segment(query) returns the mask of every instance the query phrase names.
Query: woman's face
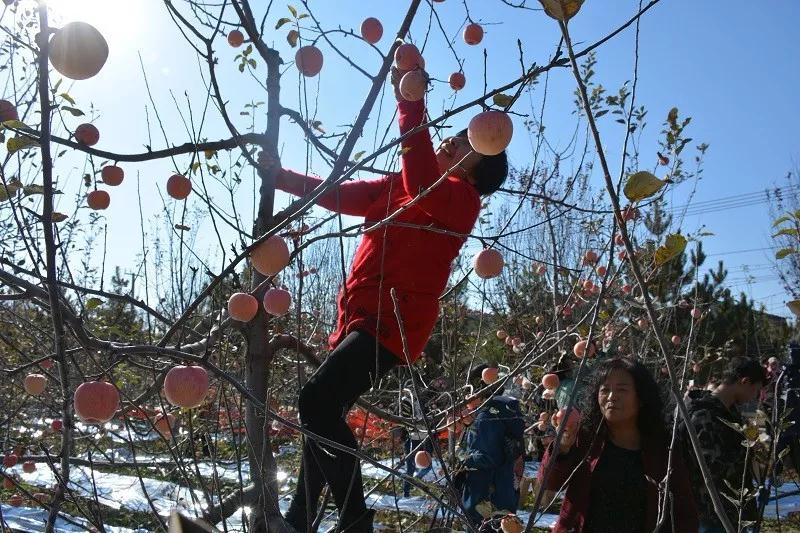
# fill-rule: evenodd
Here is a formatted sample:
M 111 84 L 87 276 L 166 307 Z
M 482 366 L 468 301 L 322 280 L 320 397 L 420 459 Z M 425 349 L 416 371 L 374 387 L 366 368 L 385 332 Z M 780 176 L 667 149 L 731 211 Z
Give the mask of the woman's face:
M 767 368 L 770 373 L 777 374 L 777 372 L 779 368 L 779 362 L 776 358 L 772 357 L 768 359 Z
M 441 172 L 444 173 L 449 169 L 453 168 L 450 174 L 471 182 L 471 178 L 472 172 L 477 164 L 481 159 L 481 155 L 473 151 L 471 145 L 466 137 L 457 136 L 445 138 L 441 143 L 436 151 L 437 161 Z
M 598 401 L 602 415 L 609 425 L 616 425 L 637 424 L 640 404 L 633 377 L 628 371 L 621 369 L 613 369 L 600 387 L 598 393 Z

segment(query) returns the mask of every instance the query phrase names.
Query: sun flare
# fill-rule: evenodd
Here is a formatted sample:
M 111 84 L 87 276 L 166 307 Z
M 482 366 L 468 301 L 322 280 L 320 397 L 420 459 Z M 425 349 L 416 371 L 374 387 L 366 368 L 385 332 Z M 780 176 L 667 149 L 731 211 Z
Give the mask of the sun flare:
M 104 36 L 110 45 L 129 43 L 134 36 L 143 34 L 142 19 L 143 2 L 128 2 L 120 0 L 47 0 L 47 4 L 50 10 L 50 24 L 55 27 L 74 21 L 83 21 L 95 26 Z

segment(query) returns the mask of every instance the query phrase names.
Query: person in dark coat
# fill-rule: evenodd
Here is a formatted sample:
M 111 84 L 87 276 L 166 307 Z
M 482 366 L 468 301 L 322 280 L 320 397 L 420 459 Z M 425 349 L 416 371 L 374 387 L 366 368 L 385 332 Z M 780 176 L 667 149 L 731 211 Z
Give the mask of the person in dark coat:
M 515 482 L 514 466 L 524 453 L 524 419 L 517 399 L 502 395 L 504 389 L 500 388 L 491 396 L 484 396 L 484 401 L 475 413 L 473 422 L 465 432 L 464 437 L 465 458 L 462 465 L 463 478 L 460 485 L 463 505 L 472 521 L 480 525 L 485 518 L 475 509 L 481 502 L 490 502 L 496 510 L 505 510 L 511 513 L 516 511 L 519 500 L 519 492 Z M 486 386 L 480 382 L 481 373 L 488 365 L 480 365 L 471 372 L 470 377 L 476 389 Z
M 565 424 L 557 454 L 549 470 L 547 465 L 554 453 L 554 443 L 546 452 L 539 471 L 539 479 L 545 490 L 560 491 L 565 484 L 566 490 L 554 533 L 593 533 L 696 532 L 699 525 L 688 474 L 681 452 L 677 449 L 670 453 L 668 432 L 665 427 L 664 409 L 657 385 L 649 371 L 640 363 L 631 359 L 619 358 L 602 361 L 594 373 L 592 385 L 585 399 L 579 425 L 576 414 L 562 415 L 560 423 Z M 659 502 L 659 484 L 665 477 L 671 454 L 670 498 L 666 513 L 661 517 Z
M 745 437 L 730 425 L 744 426 L 744 421 L 737 407 L 751 402 L 758 397 L 766 378 L 766 372 L 758 361 L 745 357 L 735 357 L 730 360 L 720 383 L 713 391 L 701 390 L 690 391 L 686 403 L 687 411 L 698 438 L 704 458 L 716 487 L 721 494 L 726 513 L 734 525 L 739 522 L 739 507 L 733 505 L 723 494 L 738 500 L 738 495 L 731 491 L 731 486 L 739 490 L 744 480 L 746 488 L 752 488 L 752 475 L 744 476 L 749 469 L 746 464 L 747 448 L 741 444 Z M 685 427 L 682 423 L 679 427 L 679 434 L 683 441 L 693 480 L 700 518 L 702 533 L 717 533 L 726 531 L 715 510 L 690 444 Z M 755 509 L 751 501 L 743 510 L 744 520 L 755 519 Z

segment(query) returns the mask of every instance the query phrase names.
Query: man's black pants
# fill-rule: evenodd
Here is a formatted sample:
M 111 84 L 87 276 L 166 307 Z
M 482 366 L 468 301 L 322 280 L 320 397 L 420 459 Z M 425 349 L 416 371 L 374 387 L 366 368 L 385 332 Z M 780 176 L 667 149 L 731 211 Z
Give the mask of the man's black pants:
M 346 414 L 358 398 L 399 363 L 398 358 L 377 343 L 372 335 L 359 331 L 350 333 L 325 360 L 300 391 L 298 408 L 301 424 L 311 432 L 357 450 L 357 442 L 345 419 Z M 305 438 L 297 489 L 286 518 L 291 525 L 302 532 L 315 519 L 319 497 L 325 484 L 329 486 L 340 515 L 340 530 L 346 530 L 367 512 L 359 462 L 353 455 L 324 445 L 319 445 L 310 438 Z

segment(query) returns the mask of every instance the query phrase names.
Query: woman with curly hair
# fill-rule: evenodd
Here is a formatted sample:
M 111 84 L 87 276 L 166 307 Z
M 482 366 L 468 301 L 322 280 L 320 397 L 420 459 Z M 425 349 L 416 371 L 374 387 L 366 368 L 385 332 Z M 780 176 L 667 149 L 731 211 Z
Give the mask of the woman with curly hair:
M 593 375 L 590 393 L 586 396 L 580 426 L 565 422 L 558 453 L 547 476 L 547 465 L 553 452 L 553 445 L 547 450 L 539 472 L 540 480 L 546 490 L 560 490 L 566 484 L 566 492 L 554 533 L 644 532 L 663 531 L 697 532 L 698 527 L 697 515 L 687 471 L 678 449 L 671 454 L 670 497 L 664 507 L 659 485 L 664 481 L 670 456 L 670 441 L 664 420 L 664 408 L 658 386 L 649 371 L 640 363 L 631 359 L 619 358 L 601 362 Z

